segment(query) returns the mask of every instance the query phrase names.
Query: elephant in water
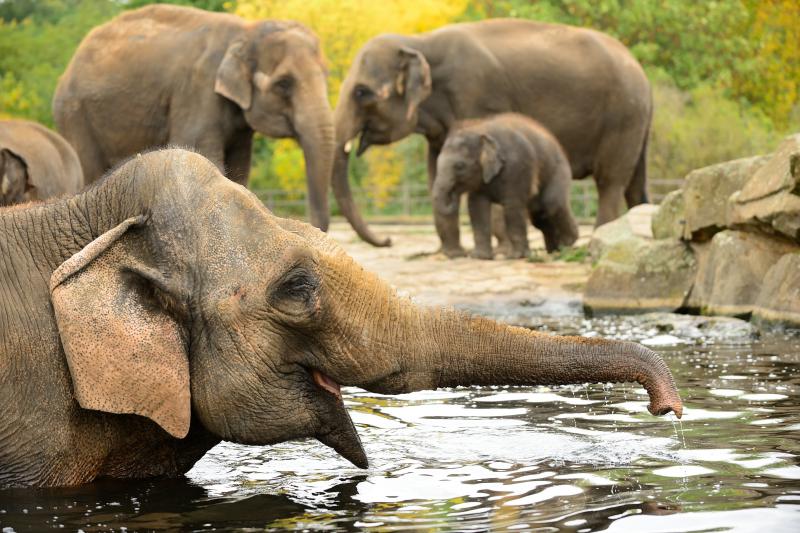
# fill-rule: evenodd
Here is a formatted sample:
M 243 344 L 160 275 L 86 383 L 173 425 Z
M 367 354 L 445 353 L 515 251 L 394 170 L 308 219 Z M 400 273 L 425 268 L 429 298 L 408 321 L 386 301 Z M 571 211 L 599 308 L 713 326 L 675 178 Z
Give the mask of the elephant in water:
M 573 180 L 593 175 L 599 191 L 597 226 L 614 219 L 621 214 L 623 197 L 629 207 L 646 201 L 646 150 L 652 110 L 651 87 L 641 66 L 623 44 L 607 35 L 593 30 L 531 21 L 498 19 L 472 23 L 455 24 L 427 33 L 410 36 L 387 34 L 375 37 L 361 48 L 344 81 L 334 116 L 337 144 L 331 180 L 339 207 L 361 238 L 377 246 L 390 244 L 372 233 L 354 204 L 348 181 L 348 155 L 354 138 L 360 136 L 359 155 L 371 145 L 392 143 L 414 133 L 422 133 L 428 141 L 428 164 L 429 184 L 435 181 L 437 157 L 452 126 L 460 120 L 483 118 L 497 113 L 514 112 L 534 118 L 557 138 L 569 158 Z M 444 253 L 460 255 L 458 216 L 433 213 Z
M 22 208 L 0 210 L 0 380 L 0 486 L 48 486 L 81 484 L 100 477 L 131 478 L 181 475 L 221 439 L 248 444 L 267 444 L 314 436 L 359 467 L 367 467 L 367 458 L 343 403 L 340 386 L 358 386 L 374 392 L 390 394 L 461 385 L 538 384 L 637 381 L 649 392 L 651 414 L 682 413 L 682 404 L 669 369 L 658 355 L 633 342 L 548 335 L 446 310 L 420 308 L 355 263 L 331 238 L 309 224 L 274 217 L 252 193 L 222 176 L 217 167 L 200 155 L 172 148 L 135 157 L 77 196 Z
M 117 163 L 141 151 L 168 145 L 188 146 L 209 158 L 233 180 L 247 185 L 251 164 L 251 147 L 254 130 L 270 137 L 297 139 L 305 154 L 310 222 L 325 231 L 329 223 L 328 190 L 334 150 L 334 131 L 327 93 L 326 70 L 318 39 L 306 26 L 290 21 L 247 21 L 236 16 L 171 5 L 152 5 L 125 13 L 91 31 L 82 42 L 60 80 L 54 96 L 53 111 L 57 128 L 78 152 L 87 182 L 92 182 Z
M 25 120 L 0 120 L 0 206 L 45 199 L 66 194 L 75 194 L 83 187 L 84 181 L 79 160 L 71 146 L 58 134 L 39 124 Z

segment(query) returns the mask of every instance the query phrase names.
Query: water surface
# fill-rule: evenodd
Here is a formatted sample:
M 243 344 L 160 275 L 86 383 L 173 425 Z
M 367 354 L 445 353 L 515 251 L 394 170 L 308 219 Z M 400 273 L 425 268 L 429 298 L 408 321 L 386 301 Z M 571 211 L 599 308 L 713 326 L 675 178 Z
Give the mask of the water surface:
M 732 336 L 666 334 L 636 318 L 586 320 L 574 317 L 540 323 L 558 333 L 602 335 L 648 342 L 663 355 L 675 376 L 685 403 L 685 416 L 679 425 L 673 417 L 655 418 L 646 413 L 646 393 L 634 385 L 556 387 L 460 388 L 387 397 L 347 388 L 345 398 L 371 462 L 370 470 L 360 471 L 314 440 L 267 447 L 252 447 L 223 443 L 208 453 L 184 479 L 137 482 L 103 482 L 71 489 L 0 491 L 0 524 L 4 531 L 37 531 L 55 528 L 86 531 L 167 529 L 182 530 L 317 530 L 334 531 L 491 530 L 671 532 L 676 531 L 800 532 L 800 336 L 773 332 L 753 341 Z

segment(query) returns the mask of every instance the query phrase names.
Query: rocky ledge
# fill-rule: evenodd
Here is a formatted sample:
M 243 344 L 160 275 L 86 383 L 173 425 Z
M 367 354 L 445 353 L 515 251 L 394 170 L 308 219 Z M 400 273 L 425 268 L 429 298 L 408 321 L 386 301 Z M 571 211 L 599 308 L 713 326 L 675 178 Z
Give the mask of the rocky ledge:
M 786 138 L 774 154 L 729 161 L 693 171 L 687 176 L 683 187 L 667 196 L 660 206 L 642 205 L 630 210 L 627 215 L 596 230 L 590 243 L 590 251 L 595 265 L 590 275 L 584 296 L 584 307 L 592 313 L 615 312 L 683 311 L 748 318 L 755 322 L 781 324 L 800 328 L 800 133 Z

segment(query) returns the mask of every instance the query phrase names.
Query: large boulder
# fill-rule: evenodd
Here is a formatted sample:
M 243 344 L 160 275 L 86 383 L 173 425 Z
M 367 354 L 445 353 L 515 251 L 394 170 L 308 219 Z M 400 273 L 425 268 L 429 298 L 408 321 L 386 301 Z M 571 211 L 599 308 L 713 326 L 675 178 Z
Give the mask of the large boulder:
M 727 203 L 730 196 L 741 188 L 770 160 L 770 156 L 756 156 L 724 162 L 695 170 L 686 175 L 683 193 L 685 223 L 683 229 L 683 239 L 705 242 L 727 226 Z
M 652 217 L 658 210 L 658 206 L 651 204 L 641 204 L 632 208 L 624 215 L 595 229 L 588 246 L 589 251 L 593 261 L 597 261 L 605 250 L 616 244 L 630 239 L 634 237 L 649 239 L 653 238 L 652 227 Z
M 713 236 L 706 256 L 699 261 L 696 281 L 686 305 L 693 307 L 699 307 L 704 314 L 716 314 L 736 316 L 748 315 L 753 311 L 762 288 L 762 283 L 768 271 L 784 255 L 798 248 L 784 240 L 758 234 L 730 230 L 725 230 Z
M 759 168 L 741 189 L 730 197 L 727 212 L 727 222 L 729 226 L 743 229 L 754 228 L 782 235 L 800 243 L 800 134 L 795 134 L 785 139 L 778 149 L 766 164 Z
M 682 308 L 693 283 L 696 267 L 693 255 L 687 244 L 677 240 L 652 240 L 632 235 L 627 239 L 618 241 L 604 250 L 587 283 L 584 295 L 584 308 L 591 312 L 623 312 L 672 311 Z
M 652 219 L 652 234 L 655 239 L 682 239 L 686 222 L 684 195 L 683 189 L 678 189 L 669 193 L 662 201 Z
M 778 323 L 796 327 L 800 327 L 800 252 L 783 255 L 769 270 L 764 278 L 753 312 L 753 316 L 756 321 Z

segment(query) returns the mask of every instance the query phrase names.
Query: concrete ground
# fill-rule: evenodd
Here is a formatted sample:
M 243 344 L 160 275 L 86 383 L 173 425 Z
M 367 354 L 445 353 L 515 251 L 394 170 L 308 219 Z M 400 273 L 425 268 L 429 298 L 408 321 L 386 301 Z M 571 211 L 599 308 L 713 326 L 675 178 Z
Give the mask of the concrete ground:
M 398 292 L 422 304 L 437 306 L 454 306 L 519 324 L 526 324 L 536 322 L 532 317 L 574 315 L 580 313 L 582 308 L 582 290 L 587 280 L 590 267 L 587 259 L 581 262 L 560 260 L 546 254 L 541 233 L 531 227 L 529 231 L 529 242 L 536 260 L 478 260 L 469 258 L 449 259 L 437 252 L 439 241 L 432 223 L 400 224 L 373 224 L 372 229 L 377 235 L 391 237 L 393 246 L 385 248 L 375 248 L 361 241 L 346 222 L 334 220 L 329 231 L 361 265 L 377 274 L 397 288 Z M 469 251 L 473 242 L 469 225 L 462 225 L 462 243 Z M 585 245 L 592 231 L 591 226 L 581 226 L 578 246 Z

